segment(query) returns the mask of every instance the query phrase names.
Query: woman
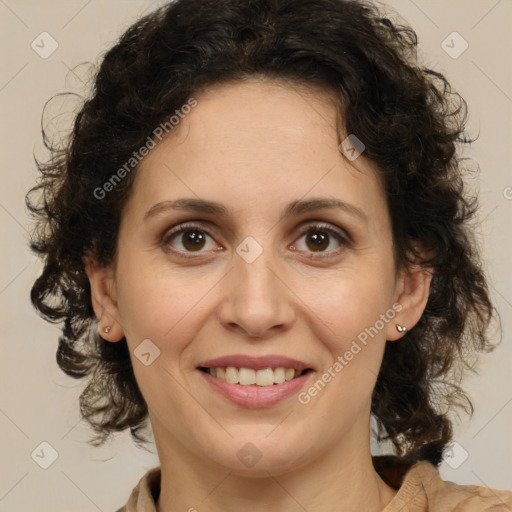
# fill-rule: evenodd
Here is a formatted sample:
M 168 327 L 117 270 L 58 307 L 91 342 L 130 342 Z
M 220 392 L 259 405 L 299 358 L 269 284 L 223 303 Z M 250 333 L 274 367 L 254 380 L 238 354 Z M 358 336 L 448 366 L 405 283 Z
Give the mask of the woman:
M 486 333 L 493 312 L 477 250 L 467 225 L 476 210 L 476 199 L 466 196 L 456 144 L 464 142 L 465 104 L 440 73 L 420 68 L 415 61 L 416 36 L 410 28 L 395 25 L 368 2 L 349 0 L 177 0 L 135 23 L 103 58 L 92 94 L 77 116 L 68 146 L 40 165 L 42 201 L 29 196 L 29 205 L 41 221 L 31 247 L 45 259 L 45 268 L 32 289 L 32 302 L 48 320 L 65 320 L 56 359 L 66 374 L 90 378 L 80 400 L 82 415 L 97 432 L 96 445 L 128 427 L 139 444 L 149 417 L 161 465 L 143 476 L 121 512 L 254 510 L 379 511 L 511 510 L 512 492 L 442 482 L 437 468 L 453 436 L 446 406 L 471 407 L 455 375 L 477 352 L 492 349 Z M 395 454 L 373 457 L 370 450 L 370 418 L 376 420 L 378 440 L 391 440 Z

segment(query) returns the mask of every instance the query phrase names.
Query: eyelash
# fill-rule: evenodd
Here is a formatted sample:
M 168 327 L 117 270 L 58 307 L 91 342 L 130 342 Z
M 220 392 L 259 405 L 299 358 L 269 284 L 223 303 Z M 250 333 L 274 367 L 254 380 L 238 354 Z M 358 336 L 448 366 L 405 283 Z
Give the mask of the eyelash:
M 171 248 L 169 249 L 169 242 L 175 237 L 187 231 L 198 231 L 213 238 L 209 231 L 205 229 L 200 225 L 191 223 L 192 224 L 183 224 L 172 230 L 165 233 L 161 240 L 161 244 L 165 247 L 167 251 L 177 254 L 181 257 L 191 259 L 198 256 L 187 256 L 184 254 L 193 254 Z M 298 239 L 311 232 L 322 231 L 334 236 L 340 243 L 346 247 L 350 247 L 352 243 L 350 236 L 344 232 L 333 228 L 329 224 L 315 223 L 306 226 L 300 233 Z M 336 256 L 341 252 L 341 248 L 336 250 L 327 252 L 311 252 L 311 259 L 321 259 Z

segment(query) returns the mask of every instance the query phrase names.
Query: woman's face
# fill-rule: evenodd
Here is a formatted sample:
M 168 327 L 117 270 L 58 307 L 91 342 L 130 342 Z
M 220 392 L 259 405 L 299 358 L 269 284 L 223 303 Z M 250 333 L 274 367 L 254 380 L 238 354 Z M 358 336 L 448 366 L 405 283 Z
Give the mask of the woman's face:
M 322 458 L 362 453 L 369 444 L 370 403 L 386 340 L 398 339 L 395 323 L 407 323 L 397 303 L 405 289 L 401 275 L 395 272 L 390 221 L 385 197 L 373 165 L 362 155 L 352 162 L 341 156 L 336 128 L 335 105 L 329 94 L 274 82 L 253 80 L 215 87 L 195 97 L 198 103 L 165 140 L 151 150 L 138 168 L 131 195 L 122 214 L 115 271 L 107 278 L 110 301 L 106 311 L 117 319 L 117 337 L 126 336 L 137 381 L 146 400 L 160 457 L 179 453 L 209 466 L 229 468 L 241 474 L 263 472 L 284 473 Z M 237 374 L 242 383 L 233 383 L 205 372 L 204 368 L 242 368 Z M 313 208 L 312 200 L 339 201 L 341 206 Z M 309 370 L 288 382 L 293 370 Z M 227 370 L 227 380 L 236 380 L 237 370 Z M 171 205 L 182 200 L 181 208 Z M 265 368 L 285 368 L 271 372 Z

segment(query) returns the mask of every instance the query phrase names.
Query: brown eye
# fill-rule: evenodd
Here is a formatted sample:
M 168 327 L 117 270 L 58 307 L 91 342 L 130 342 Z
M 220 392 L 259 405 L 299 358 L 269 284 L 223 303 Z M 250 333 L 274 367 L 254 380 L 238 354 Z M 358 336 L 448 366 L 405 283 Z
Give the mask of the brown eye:
M 190 253 L 192 252 L 201 253 L 207 244 L 208 238 L 212 238 L 209 233 L 197 226 L 191 225 L 184 225 L 171 231 L 164 235 L 161 243 L 165 246 L 170 246 L 173 251 L 180 253 Z
M 322 224 L 316 225 L 309 225 L 300 235 L 299 240 L 304 238 L 304 243 L 295 243 L 293 247 L 294 249 L 311 253 L 318 253 L 310 255 L 316 257 L 328 257 L 338 255 L 343 248 L 351 245 L 350 237 L 341 230 L 335 229 L 329 225 Z M 334 248 L 328 249 L 334 242 Z M 305 248 L 301 248 L 303 244 Z
M 310 232 L 313 234 L 309 234 L 306 238 L 306 244 L 311 250 L 316 251 L 324 251 L 328 247 L 329 243 L 329 234 L 321 231 L 317 231 L 315 232 Z
M 205 238 L 204 234 L 196 230 L 187 230 L 182 233 L 182 243 L 185 248 L 192 251 L 199 250 L 203 248 L 205 244 Z

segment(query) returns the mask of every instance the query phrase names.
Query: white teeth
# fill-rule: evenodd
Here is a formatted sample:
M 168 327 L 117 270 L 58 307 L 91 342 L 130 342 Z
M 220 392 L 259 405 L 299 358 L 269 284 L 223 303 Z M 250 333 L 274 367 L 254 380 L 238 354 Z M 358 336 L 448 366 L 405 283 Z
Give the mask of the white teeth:
M 270 368 L 266 368 L 268 369 L 261 369 L 256 371 L 255 383 L 259 386 L 269 386 L 274 384 L 274 373 L 272 369 Z
M 283 367 L 279 367 L 274 370 L 274 383 L 278 383 L 279 384 L 285 382 L 285 370 Z
M 252 385 L 256 383 L 256 373 L 254 369 L 240 368 L 239 371 L 239 383 L 242 385 Z
M 285 374 L 285 380 L 288 381 L 294 378 L 295 374 L 295 371 L 296 370 L 288 368 L 290 369 L 286 369 Z
M 239 372 L 237 368 L 233 367 L 227 367 L 225 377 L 227 382 L 234 384 L 240 383 L 239 382 Z
M 301 375 L 302 371 L 291 368 L 278 367 L 273 369 L 269 368 L 256 370 L 248 368 L 224 367 L 208 368 L 208 373 L 214 377 L 228 382 L 232 384 L 248 385 L 269 386 L 291 380 L 295 377 Z

